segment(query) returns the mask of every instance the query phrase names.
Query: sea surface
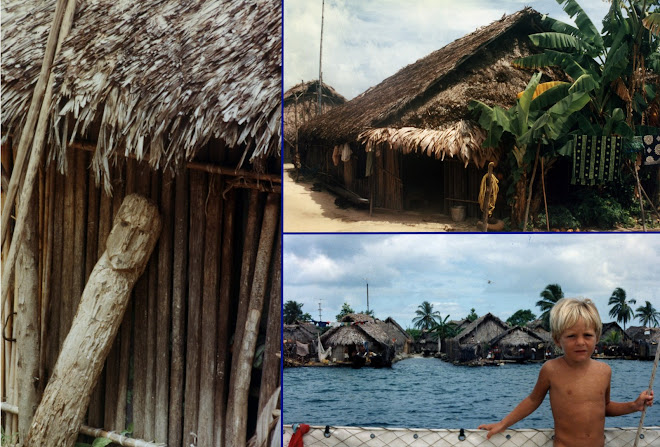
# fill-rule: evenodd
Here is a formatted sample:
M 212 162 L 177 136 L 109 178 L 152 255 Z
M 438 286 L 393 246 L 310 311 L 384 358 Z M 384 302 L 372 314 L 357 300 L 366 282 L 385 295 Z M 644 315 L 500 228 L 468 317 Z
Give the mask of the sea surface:
M 319 367 L 285 368 L 283 376 L 283 420 L 285 424 L 302 423 L 313 425 L 424 428 L 475 428 L 482 423 L 497 422 L 512 410 L 534 387 L 541 364 L 508 364 L 501 366 L 476 367 L 458 366 L 433 358 L 412 358 L 395 363 L 391 369 Z M 653 361 L 605 360 L 612 367 L 611 401 L 632 401 L 648 386 L 653 366 Z M 553 422 L 548 395 L 537 411 L 515 425 L 512 428 L 553 428 Z M 606 427 L 638 427 L 641 413 L 637 412 L 629 415 L 607 418 Z M 660 425 L 660 403 L 647 409 L 644 426 Z M 659 379 L 654 388 L 660 390 Z

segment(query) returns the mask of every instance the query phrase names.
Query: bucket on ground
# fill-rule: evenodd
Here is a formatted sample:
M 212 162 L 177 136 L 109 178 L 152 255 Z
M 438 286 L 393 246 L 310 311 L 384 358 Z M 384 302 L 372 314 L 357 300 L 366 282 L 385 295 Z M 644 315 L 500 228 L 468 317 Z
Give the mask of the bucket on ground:
M 450 207 L 451 217 L 454 222 L 460 222 L 464 220 L 465 220 L 466 214 L 466 207 L 462 205 L 456 205 L 458 206 L 454 206 Z

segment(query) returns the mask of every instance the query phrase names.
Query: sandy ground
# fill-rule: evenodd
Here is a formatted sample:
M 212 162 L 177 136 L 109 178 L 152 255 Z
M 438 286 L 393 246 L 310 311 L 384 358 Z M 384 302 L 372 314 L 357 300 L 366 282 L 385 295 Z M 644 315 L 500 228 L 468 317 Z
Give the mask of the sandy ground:
M 477 232 L 476 219 L 468 219 L 459 223 L 453 222 L 449 216 L 441 214 L 433 214 L 413 212 L 388 212 L 377 210 L 370 217 L 368 210 L 362 210 L 354 208 L 341 209 L 335 205 L 336 196 L 327 191 L 312 191 L 313 180 L 301 176 L 298 182 L 294 181 L 295 171 L 292 164 L 285 164 L 283 184 L 284 194 L 284 232 L 430 232 Z

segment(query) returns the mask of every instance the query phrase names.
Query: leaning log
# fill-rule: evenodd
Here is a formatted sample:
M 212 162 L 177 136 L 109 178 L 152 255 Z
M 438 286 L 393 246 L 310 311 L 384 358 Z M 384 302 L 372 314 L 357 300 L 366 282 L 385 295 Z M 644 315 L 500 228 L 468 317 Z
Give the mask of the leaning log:
M 144 270 L 160 233 L 161 225 L 157 208 L 146 199 L 137 195 L 129 195 L 124 200 L 114 220 L 113 228 L 106 242 L 106 250 L 96 265 L 83 292 L 74 321 L 66 338 L 41 402 L 36 412 L 29 432 L 23 445 L 28 447 L 45 445 L 70 447 L 74 445 L 88 406 L 91 394 L 123 318 L 133 286 Z

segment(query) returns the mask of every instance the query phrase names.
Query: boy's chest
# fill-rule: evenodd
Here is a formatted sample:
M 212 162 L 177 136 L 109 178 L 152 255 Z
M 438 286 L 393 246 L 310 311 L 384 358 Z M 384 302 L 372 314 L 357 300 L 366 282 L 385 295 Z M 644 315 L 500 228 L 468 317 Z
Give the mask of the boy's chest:
M 592 402 L 599 402 L 604 401 L 608 386 L 608 382 L 606 377 L 600 377 L 596 375 L 563 374 L 559 377 L 556 377 L 551 380 L 551 396 L 563 398 L 575 401 Z

